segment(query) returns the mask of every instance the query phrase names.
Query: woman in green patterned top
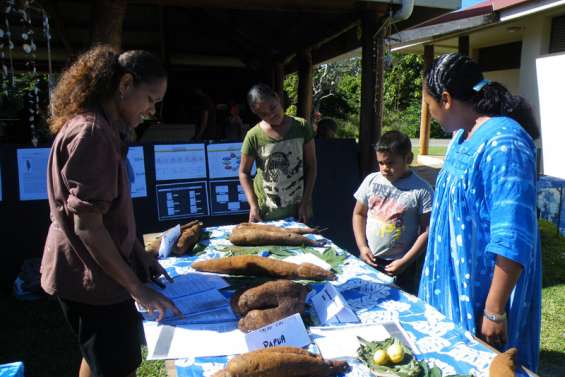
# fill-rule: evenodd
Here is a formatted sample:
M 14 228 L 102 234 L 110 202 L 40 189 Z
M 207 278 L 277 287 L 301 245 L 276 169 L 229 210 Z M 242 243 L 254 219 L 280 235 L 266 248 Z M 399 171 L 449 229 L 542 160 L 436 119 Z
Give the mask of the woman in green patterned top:
M 294 217 L 306 224 L 312 215 L 312 195 L 316 178 L 316 155 L 313 129 L 304 119 L 285 115 L 278 95 L 267 85 L 259 84 L 252 87 L 247 96 L 250 109 L 262 120 L 247 132 L 243 143 L 239 175 L 240 181 L 250 206 L 249 222 L 254 222 Z M 257 173 L 254 179 L 251 178 L 251 169 L 255 161 L 257 165 Z

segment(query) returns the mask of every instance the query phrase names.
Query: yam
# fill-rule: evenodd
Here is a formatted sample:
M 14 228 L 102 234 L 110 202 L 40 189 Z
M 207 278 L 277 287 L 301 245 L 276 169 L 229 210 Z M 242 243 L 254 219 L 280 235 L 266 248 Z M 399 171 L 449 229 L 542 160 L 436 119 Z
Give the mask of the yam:
M 320 267 L 313 264 L 307 263 L 297 264 L 278 260 L 266 257 L 252 256 L 244 255 L 195 262 L 191 265 L 196 271 L 219 273 L 233 275 L 258 276 L 265 276 L 278 278 L 291 279 L 314 280 L 319 281 L 336 279 L 335 274 Z
M 322 232 L 322 230 L 318 228 L 305 227 L 301 228 L 285 228 L 267 224 L 249 223 L 240 223 L 237 227 L 248 227 L 253 228 L 259 230 L 264 230 L 278 232 L 289 232 L 297 234 L 318 234 Z
M 499 354 L 493 358 L 489 367 L 489 377 L 515 377 L 516 361 L 515 359 L 518 351 L 516 348 L 509 348 L 506 352 Z
M 320 242 L 312 240 L 300 234 L 294 233 L 283 228 L 279 228 L 276 230 L 269 229 L 273 226 L 261 225 L 242 225 L 240 224 L 233 229 L 229 239 L 234 245 L 243 246 L 285 245 L 292 246 L 301 246 L 305 245 L 310 246 L 321 246 Z
M 242 316 L 255 309 L 259 309 L 274 308 L 280 305 L 284 300 L 295 300 L 304 302 L 306 296 L 310 289 L 304 285 L 287 280 L 277 280 L 267 282 L 258 286 L 248 289 L 234 296 L 237 300 L 232 300 L 233 306 L 235 311 Z
M 278 306 L 274 308 L 252 310 L 246 313 L 245 316 L 240 319 L 238 323 L 238 328 L 242 331 L 247 333 L 255 330 L 297 313 L 303 316 L 305 307 L 304 300 L 300 301 L 296 299 L 289 298 L 282 300 Z
M 201 230 L 203 226 L 203 223 L 197 220 L 195 220 L 181 227 L 181 234 L 176 244 L 176 248 L 173 250 L 173 254 L 181 256 L 194 249 L 195 246 L 198 242 L 200 240 Z
M 350 368 L 347 363 L 343 361 L 325 361 L 319 356 L 310 353 L 302 349 L 291 347 L 274 347 L 266 349 L 250 352 L 235 357 L 231 359 L 223 370 L 215 374 L 214 377 L 324 377 L 333 376 L 346 371 Z

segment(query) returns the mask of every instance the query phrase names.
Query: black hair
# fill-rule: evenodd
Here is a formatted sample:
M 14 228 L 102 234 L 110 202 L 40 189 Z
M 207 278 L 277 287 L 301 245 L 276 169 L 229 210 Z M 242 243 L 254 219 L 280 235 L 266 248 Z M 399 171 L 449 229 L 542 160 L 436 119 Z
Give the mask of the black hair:
M 374 146 L 375 150 L 378 152 L 383 152 L 390 153 L 404 157 L 408 156 L 412 151 L 412 147 L 410 139 L 407 135 L 401 132 L 396 130 L 391 130 L 393 131 L 388 131 L 382 134 L 378 141 Z
M 117 58 L 119 69 L 126 73 L 132 74 L 135 83 L 145 83 L 168 77 L 166 71 L 161 61 L 153 54 L 147 51 L 141 50 L 132 50 L 121 53 Z
M 271 87 L 265 84 L 260 83 L 253 86 L 249 91 L 247 95 L 247 101 L 249 106 L 253 111 L 255 105 L 259 102 L 272 101 L 270 100 L 280 101 L 279 97 Z
M 472 104 L 474 111 L 479 114 L 489 116 L 507 116 L 512 118 L 520 124 L 534 140 L 539 137 L 539 130 L 531 108 L 527 101 L 522 96 L 514 96 L 500 83 L 485 80 L 478 64 L 472 61 L 469 57 L 456 53 L 442 55 L 435 59 L 426 73 L 426 84 L 429 95 L 439 102 L 443 92 L 447 92 L 455 99 Z

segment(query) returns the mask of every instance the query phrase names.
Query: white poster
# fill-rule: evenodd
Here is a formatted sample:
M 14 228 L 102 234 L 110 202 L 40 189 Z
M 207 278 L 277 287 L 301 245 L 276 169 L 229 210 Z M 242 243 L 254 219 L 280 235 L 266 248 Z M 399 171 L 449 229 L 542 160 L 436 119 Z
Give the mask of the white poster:
M 237 177 L 238 174 L 241 156 L 241 152 L 242 142 L 234 143 L 210 144 L 207 146 L 208 158 L 208 166 L 211 179 L 220 178 Z
M 565 65 L 565 54 L 562 53 L 538 58 L 536 62 L 537 72 L 541 124 L 543 167 L 544 174 L 562 179 L 565 179 L 565 164 L 563 164 L 563 142 L 565 139 L 565 107 L 563 104 L 563 93 L 565 89 L 565 76 L 562 69 Z
M 143 147 L 141 146 L 132 146 L 134 147 L 129 147 L 127 157 L 130 165 L 133 170 L 133 174 L 130 175 L 131 195 L 132 198 L 145 197 L 147 196 L 146 178 L 145 169 Z
M 173 145 L 154 145 L 154 151 L 156 178 L 157 181 L 173 180 L 206 178 L 205 148 L 205 144 L 175 144 Z
M 24 201 L 31 200 L 39 200 L 48 199 L 47 188 L 47 165 L 49 156 L 50 148 L 31 148 L 27 149 L 17 149 L 17 158 L 19 182 L 19 192 L 20 200 Z

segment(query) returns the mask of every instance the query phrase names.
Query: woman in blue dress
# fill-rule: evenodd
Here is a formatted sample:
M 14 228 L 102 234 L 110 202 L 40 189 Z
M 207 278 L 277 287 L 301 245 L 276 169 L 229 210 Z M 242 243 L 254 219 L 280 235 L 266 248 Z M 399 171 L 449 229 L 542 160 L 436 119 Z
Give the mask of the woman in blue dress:
M 533 370 L 537 370 L 540 343 L 541 297 L 541 270 L 539 232 L 536 213 L 536 150 L 533 141 L 539 133 L 530 108 L 522 97 L 512 96 L 502 85 L 484 79 L 479 67 L 467 57 L 459 54 L 447 54 L 436 58 L 426 76 L 424 98 L 432 116 L 446 132 L 455 132 L 443 166 L 437 178 L 427 252 L 419 293 L 420 297 L 436 308 L 454 322 L 500 350 L 517 347 L 520 362 Z

